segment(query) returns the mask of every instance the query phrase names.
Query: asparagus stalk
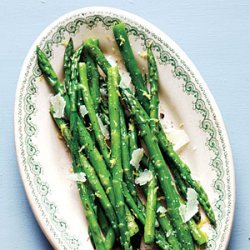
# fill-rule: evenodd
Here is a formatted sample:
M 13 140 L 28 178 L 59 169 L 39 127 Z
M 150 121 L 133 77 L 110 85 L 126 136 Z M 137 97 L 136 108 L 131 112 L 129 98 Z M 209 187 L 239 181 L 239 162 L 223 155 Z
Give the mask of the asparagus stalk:
M 132 158 L 132 155 L 133 151 L 137 149 L 138 147 L 138 141 L 137 134 L 135 126 L 134 121 L 131 119 L 129 123 L 129 128 L 128 132 L 129 142 L 130 155 Z
M 173 175 L 174 179 L 177 189 L 184 199 L 186 200 L 187 196 L 187 187 L 180 175 L 177 169 L 172 168 L 171 171 Z M 201 218 L 200 212 L 198 211 L 193 217 L 193 219 L 197 222 L 199 222 Z
M 171 246 L 169 244 L 165 239 L 165 238 L 161 232 L 156 231 L 156 243 L 161 249 L 166 250 L 170 250 L 170 249 L 172 250 Z
M 158 214 L 157 219 L 158 217 L 158 221 L 162 229 L 165 233 L 168 241 L 173 250 L 181 250 L 180 245 L 175 235 L 174 230 L 168 218 L 166 213 L 162 213 L 164 214 Z M 158 209 L 161 205 L 162 204 L 158 201 L 157 200 L 156 208 Z
M 126 204 L 128 204 L 128 205 L 131 209 L 134 214 L 144 226 L 145 223 L 145 217 L 143 213 L 144 212 L 140 210 L 134 200 L 134 199 L 129 191 L 129 190 L 126 184 L 124 182 L 123 185 L 123 193 L 126 200 Z
M 170 249 L 175 250 L 180 250 L 180 246 L 178 241 L 175 235 L 174 230 L 166 214 L 159 214 L 158 212 L 157 217 L 158 221 L 161 227 L 165 233 L 165 235 L 169 244 Z M 134 150 L 138 148 L 137 135 L 137 134 L 136 130 L 134 126 L 134 122 L 131 118 L 129 128 L 130 149 L 131 155 L 133 151 Z M 137 216 L 143 225 L 145 225 L 144 205 L 143 204 L 140 208 L 138 203 L 139 212 Z M 163 232 L 158 233 L 160 232 L 157 228 L 155 231 L 156 244 L 162 248 L 162 236 Z M 126 201 L 134 212 L 138 210 L 135 208 L 135 201 L 133 205 L 133 199 L 134 198 L 130 197 L 130 202 L 125 194 L 126 200 Z M 141 167 L 142 165 L 145 169 L 148 165 L 148 160 L 144 156 L 142 162 Z M 161 205 L 159 201 L 156 201 L 156 209 L 158 209 Z M 145 185 L 143 188 L 144 193 L 147 194 L 147 188 Z
M 154 229 L 156 214 L 157 187 L 157 183 L 155 171 L 151 161 L 149 163 L 149 168 L 152 173 L 154 177 L 152 179 L 149 183 L 147 191 L 146 219 L 144 238 L 145 243 L 148 244 L 153 243 L 154 239 Z M 153 133 L 156 134 L 157 132 L 158 110 L 159 99 L 158 98 L 158 74 L 156 64 L 151 48 L 149 48 L 147 53 L 148 61 L 149 82 L 150 84 L 150 96 L 151 94 L 150 103 L 150 125 Z
M 168 236 L 167 239 L 169 243 L 174 250 L 179 250 L 180 248 L 179 243 L 176 237 L 175 236 L 173 228 L 170 222 L 166 213 L 158 213 L 157 216 L 159 223 L 164 232 L 166 232 L 167 236 Z M 200 216 L 196 214 L 193 218 L 187 222 L 187 224 L 191 232 L 193 238 L 198 245 L 201 245 L 207 242 L 207 235 L 200 230 L 198 226 L 194 221 L 196 216 Z M 156 207 L 158 211 L 158 209 L 161 205 L 161 204 L 158 200 L 157 202 Z M 147 163 L 145 163 L 145 159 L 144 157 L 143 162 L 144 167 L 147 166 Z M 180 202 L 182 202 L 181 200 L 180 198 Z
M 95 245 L 98 250 L 106 250 L 106 249 L 99 225 L 94 211 L 88 189 L 85 183 L 78 182 L 77 185 L 81 200 L 84 208 L 85 214 L 86 217 L 89 223 L 90 232 Z M 68 144 L 71 151 L 72 151 L 73 169 L 75 173 L 83 172 L 82 171 L 82 162 L 81 162 L 84 157 L 80 159 L 77 157 L 79 156 L 78 149 L 78 147 L 71 138 L 70 130 L 67 127 L 63 120 L 61 119 L 54 118 L 55 121 L 59 128 Z M 84 169 L 90 178 L 88 169 Z M 86 167 L 87 158 L 84 166 Z M 79 160 L 80 160 L 80 164 L 79 165 Z
M 76 50 L 76 51 L 71 58 L 71 74 L 70 78 L 71 80 L 67 90 L 70 100 L 70 112 L 69 116 L 70 120 L 70 129 L 72 133 L 74 140 L 76 140 L 78 132 L 77 131 L 77 101 L 78 103 L 77 96 L 78 72 L 77 67 L 80 57 L 81 53 L 83 49 L 83 45 Z
M 73 55 L 74 51 L 73 41 L 72 38 L 70 38 L 65 50 L 64 57 L 64 65 L 63 63 L 64 68 L 65 84 L 66 89 L 68 89 L 69 83 L 70 85 L 71 71 L 71 56 Z
M 180 249 L 178 243 L 177 239 L 173 233 L 174 231 L 166 214 L 161 214 L 159 215 L 158 216 L 158 220 L 164 232 L 168 232 L 168 241 L 172 247 L 172 248 L 177 250 Z M 198 245 L 201 245 L 207 242 L 207 238 L 206 234 L 202 232 L 194 221 L 193 219 L 187 222 L 187 223 L 191 232 L 192 236 Z M 133 146 L 135 150 L 137 147 L 136 136 L 136 132 L 133 137 L 130 138 L 132 146 Z M 187 189 L 185 185 L 183 184 L 181 178 L 178 183 L 177 187 L 181 185 L 181 189 L 186 193 Z M 145 168 L 146 167 L 148 163 L 147 159 L 144 157 L 142 161 L 142 162 Z M 157 203 L 157 210 L 161 205 L 159 201 L 158 200 Z M 198 213 L 193 217 L 195 220 L 197 216 L 199 218 L 200 214 Z M 174 171 L 174 173 L 177 173 L 177 177 L 179 176 L 177 171 Z M 133 132 L 135 129 L 133 125 L 132 128 L 131 126 Z
M 115 206 L 115 200 L 114 191 L 111 179 L 111 175 L 103 158 L 99 151 L 96 147 L 87 129 L 82 122 L 79 116 L 78 117 L 77 124 L 79 136 L 79 141 L 81 145 L 84 149 L 89 158 L 90 161 L 95 169 L 96 172 L 102 184 L 105 189 L 108 196 L 113 206 Z
M 122 157 L 122 162 L 124 174 L 125 181 L 129 190 L 129 191 L 134 198 L 138 197 L 135 189 L 133 172 L 132 167 L 130 164 L 129 144 L 127 130 L 125 118 L 123 109 L 120 106 L 120 121 L 121 133 L 121 137 L 122 145 L 121 143 Z
M 99 47 L 95 45 L 93 41 L 95 39 L 89 38 L 85 43 L 85 49 L 86 49 L 88 53 L 92 58 L 95 62 L 95 63 L 99 65 L 102 70 L 103 70 L 106 75 L 108 75 L 108 70 L 111 66 L 110 64 L 104 56 Z
M 170 221 L 166 213 L 157 213 L 157 218 L 160 225 L 166 236 L 167 240 L 169 243 L 171 247 L 171 249 L 176 250 L 180 250 L 180 245 L 175 235 L 175 233 Z M 146 168 L 152 164 L 147 157 L 143 157 L 142 161 L 141 168 Z M 158 210 L 161 206 L 160 200 L 159 202 L 157 198 L 156 205 L 156 210 Z M 146 195 L 148 192 L 146 187 L 144 187 L 143 190 Z M 158 184 L 159 183 L 155 184 L 158 185 Z
M 151 95 L 150 102 L 150 112 L 149 110 L 150 118 L 150 126 L 152 130 L 155 134 L 155 136 L 158 131 L 158 108 L 159 102 L 158 91 L 159 93 L 158 86 L 158 74 L 156 62 L 150 46 L 147 51 L 148 66 L 148 70 L 150 89 L 150 97 Z
M 139 228 L 135 221 L 135 218 L 130 211 L 128 206 L 127 205 L 126 203 L 125 206 L 125 211 L 126 219 L 128 227 L 130 237 L 134 236 L 135 235 L 139 232 Z
M 189 168 L 180 158 L 176 152 L 173 149 L 172 144 L 168 140 L 160 125 L 160 132 L 158 135 L 159 144 L 162 150 L 166 156 L 168 160 L 170 167 L 178 169 L 182 178 L 185 180 L 187 186 L 195 189 L 198 194 L 198 199 L 200 203 L 207 215 L 213 225 L 216 225 L 216 220 L 211 206 L 208 199 L 207 195 L 201 185 L 196 181 L 192 179 Z M 147 113 L 149 113 L 148 99 L 147 101 L 146 98 L 147 94 L 145 84 L 142 83 L 141 73 L 137 65 L 134 57 L 132 51 L 126 32 L 125 25 L 123 24 L 119 24 L 114 26 L 113 30 L 124 61 L 128 71 L 131 75 L 132 81 L 135 86 L 136 92 L 137 95 L 141 104 L 144 108 Z M 149 48 L 149 56 L 148 54 L 149 65 L 154 66 L 148 71 L 150 76 L 152 72 L 151 88 L 156 85 L 154 83 L 152 87 L 152 82 L 156 82 L 157 78 L 154 74 L 156 71 L 156 65 L 154 61 L 153 56 Z M 150 101 L 153 105 L 154 99 Z
M 101 101 L 99 86 L 99 74 L 96 66 L 92 58 L 88 55 L 86 55 L 86 61 L 87 67 L 89 87 L 90 94 L 92 98 L 94 107 L 96 113 L 98 113 L 99 109 L 100 99 Z
M 159 131 L 156 135 L 159 143 L 159 145 L 166 158 L 167 162 L 170 166 L 171 170 L 175 168 L 178 169 L 179 173 L 181 176 L 186 186 L 189 187 L 193 188 L 198 194 L 198 199 L 201 206 L 202 206 L 210 221 L 213 225 L 216 225 L 216 221 L 214 213 L 211 205 L 208 199 L 208 197 L 205 191 L 199 183 L 191 177 L 191 172 L 187 164 L 182 161 L 180 157 L 174 150 L 171 142 L 167 139 L 166 135 L 163 130 L 161 124 L 159 124 L 158 129 L 159 127 Z M 138 108 L 140 109 L 142 115 L 146 120 L 150 120 L 150 119 L 147 113 L 143 108 L 143 107 Z
M 131 249 L 130 241 L 130 237 L 128 229 L 127 222 L 125 218 L 125 207 L 124 198 L 122 190 L 123 172 L 122 166 L 121 151 L 121 143 L 120 120 L 120 111 L 119 113 L 120 107 L 119 98 L 117 93 L 118 91 L 118 86 L 120 79 L 118 71 L 118 67 L 113 67 L 108 70 L 108 105 L 110 116 L 111 141 L 111 168 L 113 180 L 114 194 L 115 192 L 116 209 L 118 217 L 120 233 L 121 243 L 124 249 Z
M 105 245 L 107 250 L 112 250 L 115 242 L 115 232 L 108 222 L 105 215 L 103 209 L 99 207 L 97 211 L 98 220 L 102 231 L 105 236 Z
M 107 250 L 107 248 L 105 246 L 104 242 L 99 225 L 93 209 L 88 195 L 88 191 L 85 185 L 81 183 L 78 183 L 78 188 L 86 217 L 89 223 L 89 225 L 94 242 L 97 249 L 98 250 Z
M 148 112 L 149 108 L 149 100 L 147 96 L 149 96 L 149 94 L 146 86 L 144 83 L 143 77 L 135 59 L 127 34 L 125 24 L 121 23 L 119 23 L 113 27 L 113 31 L 117 44 L 119 48 L 125 65 L 127 70 L 130 74 L 133 83 L 136 89 L 136 93 L 140 102 L 145 108 Z
M 70 131 L 66 123 L 63 119 L 55 118 L 53 117 L 53 113 L 51 112 L 52 116 L 61 132 L 61 133 L 67 144 L 67 145 L 71 145 L 70 147 L 72 155 L 76 157 L 78 164 L 83 167 L 85 173 L 91 187 L 95 193 L 95 195 L 99 200 L 103 208 L 105 209 L 107 217 L 108 217 L 111 224 L 113 228 L 117 231 L 117 220 L 115 212 L 108 198 L 106 193 L 103 188 L 96 174 L 94 169 L 91 165 L 87 159 L 83 154 L 79 152 L 79 146 L 77 142 L 77 141 L 72 142 L 72 136 Z
M 154 241 L 155 235 L 155 231 L 156 211 L 157 191 L 157 183 L 156 176 L 155 172 L 154 167 L 150 161 L 149 166 L 149 170 L 152 172 L 153 176 L 152 180 L 149 182 L 147 191 L 147 195 L 146 214 L 144 230 L 144 242 L 147 244 L 152 244 Z
M 171 177 L 164 160 L 157 142 L 156 138 L 152 132 L 148 124 L 148 120 L 144 118 L 143 114 L 141 110 L 142 108 L 140 104 L 127 88 L 121 88 L 121 93 L 124 100 L 129 107 L 131 113 L 134 117 L 136 123 L 140 130 L 142 138 L 147 147 L 150 158 L 155 168 L 158 175 L 158 179 L 165 196 L 170 216 L 177 234 L 178 239 L 184 249 L 194 249 L 194 247 L 190 232 L 187 226 L 183 221 L 179 213 L 180 202 L 179 201 L 179 197 L 172 183 Z
M 190 169 L 189 168 L 187 164 L 183 162 L 179 155 L 175 152 L 171 143 L 167 138 L 164 132 L 160 126 L 160 130 L 158 134 L 158 139 L 162 152 L 163 152 L 170 167 L 172 169 L 176 168 L 187 186 L 193 188 L 198 194 L 198 200 L 200 204 L 204 210 L 210 221 L 213 225 L 216 225 L 216 221 L 215 216 L 207 195 L 205 191 L 201 185 L 197 181 L 192 178 Z
M 48 82 L 54 91 L 54 92 L 58 94 L 59 93 L 63 96 L 66 101 L 65 113 L 69 115 L 70 113 L 70 106 L 69 97 L 66 95 L 65 91 L 65 87 L 63 83 L 59 80 L 53 68 L 44 52 L 38 47 L 36 49 L 38 65 L 41 71 Z
M 94 143 L 90 134 L 87 129 L 84 125 L 80 117 L 77 114 L 76 124 L 77 124 L 79 139 L 81 146 L 85 150 L 89 157 L 91 163 L 94 167 L 99 178 L 106 191 L 113 206 L 115 205 L 114 191 L 113 191 L 110 172 L 108 170 L 104 160 L 98 149 L 96 147 Z M 62 97 L 63 97 L 66 103 L 65 112 L 66 117 L 69 118 L 71 114 L 70 100 L 68 96 L 64 91 L 64 85 L 60 82 L 48 59 L 41 49 L 37 46 L 37 54 L 38 62 L 39 66 L 51 87 L 52 87 L 55 93 L 62 93 Z M 74 65 L 74 72 L 73 79 L 78 79 L 77 78 L 77 73 Z M 75 56 L 76 60 L 79 57 Z M 76 80 L 72 82 L 75 84 Z
M 79 75 L 80 81 L 78 87 L 82 90 L 82 94 L 84 101 L 85 104 L 88 111 L 88 115 L 90 119 L 92 125 L 96 140 L 99 146 L 101 152 L 107 165 L 110 163 L 109 160 L 109 151 L 103 134 L 100 127 L 97 117 L 94 107 L 93 99 L 91 97 L 88 84 L 87 73 L 87 68 L 85 63 L 79 63 Z
M 157 229 L 156 228 L 155 233 L 156 244 L 163 249 L 165 249 L 163 246 L 165 245 L 171 249 L 174 250 L 179 250 L 179 244 L 177 240 L 174 235 L 174 231 L 173 229 L 169 232 L 171 232 L 171 235 L 169 235 L 170 239 L 173 238 L 175 238 L 175 243 L 174 240 L 170 241 L 169 242 L 169 238 L 167 238 L 167 243 L 165 239 L 164 233 Z M 129 206 L 135 215 L 144 226 L 145 224 L 145 215 L 143 210 L 141 210 L 138 208 L 136 203 L 133 198 L 130 194 L 128 188 L 127 190 L 126 184 L 123 184 L 123 190 L 126 201 Z M 170 226 L 168 229 L 169 231 L 171 226 L 169 220 L 168 222 Z
M 110 227 L 106 235 L 105 242 L 105 246 L 107 250 L 112 250 L 115 242 L 115 234 L 113 229 L 111 228 Z
M 193 219 L 192 219 L 187 222 L 187 223 L 191 231 L 191 233 L 196 243 L 200 246 L 206 243 L 207 243 L 208 239 L 207 235 L 205 234 L 207 233 L 202 232 Z

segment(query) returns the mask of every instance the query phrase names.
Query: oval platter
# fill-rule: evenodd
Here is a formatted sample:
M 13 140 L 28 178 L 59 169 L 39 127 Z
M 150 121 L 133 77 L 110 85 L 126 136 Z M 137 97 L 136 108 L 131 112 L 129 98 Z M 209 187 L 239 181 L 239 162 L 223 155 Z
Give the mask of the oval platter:
M 37 64 L 35 50 L 38 45 L 45 51 L 60 78 L 63 78 L 63 57 L 66 41 L 72 36 L 76 48 L 88 37 L 99 37 L 101 48 L 105 54 L 114 58 L 120 63 L 119 51 L 116 47 L 112 32 L 112 26 L 120 20 L 127 24 L 129 37 L 138 63 L 142 70 L 147 70 L 147 62 L 140 54 L 144 51 L 148 42 L 152 43 L 154 53 L 157 61 L 160 79 L 160 110 L 166 115 L 162 122 L 167 127 L 183 127 L 190 138 L 190 142 L 180 155 L 189 165 L 195 178 L 200 181 L 207 192 L 215 212 L 218 223 L 216 229 L 206 227 L 210 239 L 205 249 L 216 250 L 226 249 L 229 241 L 233 219 L 235 203 L 235 186 L 233 161 L 229 141 L 220 112 L 206 84 L 195 67 L 182 50 L 166 35 L 153 25 L 139 17 L 121 10 L 104 7 L 91 7 L 77 10 L 63 16 L 47 27 L 33 44 L 23 64 L 19 79 L 16 93 L 15 114 L 15 131 L 16 151 L 21 175 L 31 207 L 40 226 L 50 242 L 55 249 L 93 249 L 88 236 L 88 229 L 76 187 L 67 177 L 71 165 L 70 156 L 54 125 L 49 113 L 49 98 L 51 91 L 42 76 Z

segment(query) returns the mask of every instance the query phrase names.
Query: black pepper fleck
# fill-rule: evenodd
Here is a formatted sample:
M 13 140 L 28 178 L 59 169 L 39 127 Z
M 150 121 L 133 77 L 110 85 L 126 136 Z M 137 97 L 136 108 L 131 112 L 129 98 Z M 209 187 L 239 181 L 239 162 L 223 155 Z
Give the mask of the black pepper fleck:
M 163 114 L 165 113 L 160 113 L 160 118 L 163 119 L 165 115 Z

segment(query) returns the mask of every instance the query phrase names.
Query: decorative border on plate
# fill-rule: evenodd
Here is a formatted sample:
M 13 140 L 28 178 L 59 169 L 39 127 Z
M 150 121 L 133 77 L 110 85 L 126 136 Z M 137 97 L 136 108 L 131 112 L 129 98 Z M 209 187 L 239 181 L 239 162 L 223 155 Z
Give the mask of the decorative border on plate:
M 155 51 L 159 56 L 160 63 L 171 65 L 173 69 L 172 71 L 174 76 L 184 81 L 183 90 L 186 94 L 194 96 L 193 109 L 201 115 L 200 128 L 207 133 L 207 142 L 206 146 L 215 154 L 211 161 L 211 165 L 215 171 L 217 176 L 213 183 L 213 187 L 219 198 L 215 203 L 217 217 L 219 222 L 217 228 L 208 244 L 208 249 L 218 249 L 222 246 L 224 240 L 223 235 L 227 229 L 231 212 L 232 202 L 230 192 L 229 162 L 225 144 L 221 129 L 208 97 L 201 83 L 197 80 L 192 72 L 175 51 L 164 41 L 154 33 L 143 26 L 124 16 L 105 11 L 98 11 L 75 15 L 68 19 L 58 24 L 42 39 L 41 44 L 48 57 L 51 57 L 53 53 L 52 48 L 53 45 L 62 43 L 65 33 L 67 33 L 72 36 L 76 34 L 81 26 L 84 25 L 89 29 L 93 29 L 99 22 L 108 30 L 121 19 L 127 24 L 129 34 L 136 37 L 142 41 L 144 46 L 150 41 Z M 49 188 L 47 183 L 43 181 L 42 174 L 42 166 L 35 159 L 39 152 L 36 145 L 33 142 L 32 137 L 36 135 L 38 127 L 32 121 L 32 116 L 36 113 L 36 108 L 33 99 L 36 95 L 37 91 L 36 80 L 41 74 L 36 61 L 35 52 L 28 64 L 18 97 L 18 126 L 20 145 L 21 158 L 25 167 L 25 175 L 31 189 L 34 200 L 36 201 L 41 213 L 54 237 L 64 249 L 78 249 L 80 242 L 73 236 L 69 235 L 67 224 L 59 217 L 57 206 L 48 198 Z M 225 186 L 222 178 L 226 172 L 227 178 L 227 182 Z M 226 214 L 224 213 L 226 197 L 227 199 L 227 210 Z M 222 154 L 225 159 L 225 166 L 223 166 Z M 220 223 L 225 217 L 225 221 L 224 226 Z M 218 245 L 218 238 L 221 233 L 221 240 Z M 29 76 L 32 70 L 32 76 Z M 66 243 L 67 247 L 63 244 Z

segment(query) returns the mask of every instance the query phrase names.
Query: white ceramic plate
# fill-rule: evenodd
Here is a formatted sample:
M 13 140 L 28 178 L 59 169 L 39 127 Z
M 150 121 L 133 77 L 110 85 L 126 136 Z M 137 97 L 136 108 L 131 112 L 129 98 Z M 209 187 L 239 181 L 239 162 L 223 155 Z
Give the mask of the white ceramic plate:
M 159 69 L 160 79 L 161 107 L 164 111 L 168 121 L 168 125 L 177 127 L 182 123 L 191 140 L 190 144 L 182 153 L 183 159 L 189 164 L 193 174 L 200 181 L 207 192 L 215 212 L 218 223 L 216 230 L 209 228 L 210 239 L 207 248 L 213 250 L 219 250 L 226 249 L 229 240 L 234 213 L 235 193 L 234 172 L 231 151 L 226 131 L 219 110 L 204 81 L 195 67 L 183 52 L 171 39 L 150 23 L 134 15 L 117 9 L 98 7 L 80 9 L 63 16 L 47 27 L 33 44 L 26 58 L 21 71 L 16 94 L 15 119 L 15 135 L 17 156 L 23 181 L 27 195 L 33 211 L 42 229 L 55 249 L 92 249 L 87 230 L 87 226 L 80 201 L 74 184 L 67 179 L 71 165 L 70 157 L 64 144 L 58 137 L 57 131 L 49 114 L 49 98 L 51 91 L 45 81 L 41 76 L 36 60 L 35 49 L 38 44 L 46 52 L 60 77 L 62 77 L 62 66 L 65 41 L 72 37 L 77 48 L 83 40 L 90 37 L 99 37 L 101 48 L 108 54 L 114 54 L 112 47 L 116 48 L 112 33 L 112 25 L 121 20 L 128 25 L 130 40 L 141 69 L 147 68 L 146 60 L 138 56 L 138 52 L 144 51 L 146 41 L 152 41 Z M 115 56 L 120 55 L 116 49 Z

